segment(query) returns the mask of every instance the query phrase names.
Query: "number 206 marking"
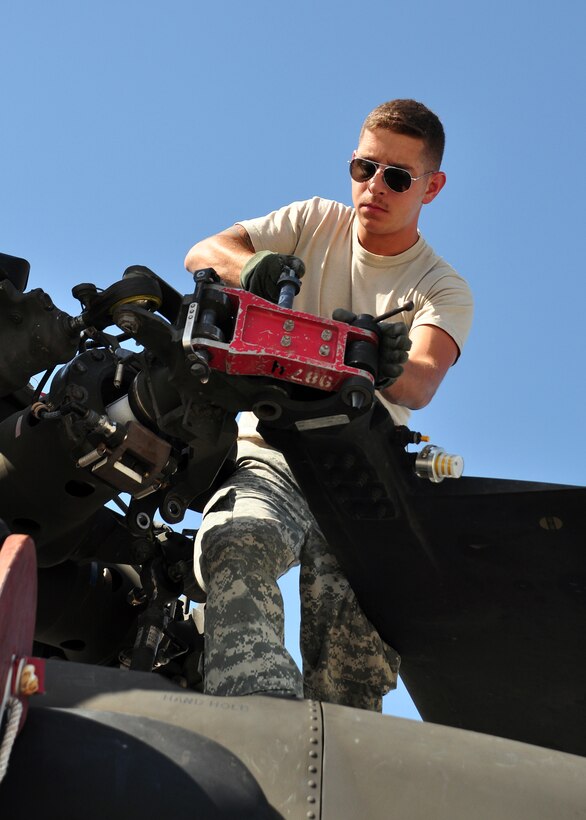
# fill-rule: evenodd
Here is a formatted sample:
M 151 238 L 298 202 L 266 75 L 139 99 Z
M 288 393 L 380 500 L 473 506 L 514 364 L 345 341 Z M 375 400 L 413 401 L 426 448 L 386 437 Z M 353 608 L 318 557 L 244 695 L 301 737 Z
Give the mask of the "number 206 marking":
M 299 368 L 292 374 L 291 378 L 299 382 L 302 382 L 309 386 L 313 386 L 325 390 L 331 389 L 333 385 L 333 378 L 331 375 L 322 373 L 314 370 L 304 371 L 303 368 Z

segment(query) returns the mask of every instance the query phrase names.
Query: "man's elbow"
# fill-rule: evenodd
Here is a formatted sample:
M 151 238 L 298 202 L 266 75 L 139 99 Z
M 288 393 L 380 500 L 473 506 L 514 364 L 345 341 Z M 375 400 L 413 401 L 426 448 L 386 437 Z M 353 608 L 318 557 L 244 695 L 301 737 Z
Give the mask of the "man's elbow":
M 197 244 L 189 250 L 186 256 L 184 261 L 184 265 L 187 271 L 192 273 L 199 268 L 198 267 Z
M 441 382 L 430 378 L 413 378 L 412 373 L 404 373 L 395 383 L 383 392 L 384 397 L 392 403 L 406 407 L 411 410 L 418 410 L 422 409 L 428 405 L 434 397 Z
M 418 386 L 418 389 L 412 390 L 408 396 L 406 396 L 406 406 L 412 410 L 419 410 L 429 405 L 437 390 L 437 386 L 423 385 L 425 386 Z
M 419 410 L 425 407 L 430 403 L 433 396 L 418 396 L 411 397 L 411 398 L 407 400 L 406 405 L 410 410 Z

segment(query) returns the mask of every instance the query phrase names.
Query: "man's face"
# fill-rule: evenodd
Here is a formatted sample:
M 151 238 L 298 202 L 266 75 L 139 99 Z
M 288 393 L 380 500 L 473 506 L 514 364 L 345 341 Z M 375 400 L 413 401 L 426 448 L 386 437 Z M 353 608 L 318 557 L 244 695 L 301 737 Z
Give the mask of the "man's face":
M 380 255 L 395 255 L 411 247 L 418 240 L 417 225 L 422 205 L 432 201 L 445 183 L 445 176 L 441 171 L 411 183 L 411 187 L 403 193 L 394 192 L 384 183 L 382 169 L 377 169 L 376 175 L 364 182 L 352 182 L 352 198 L 359 222 L 358 237 L 361 244 L 365 249 Z M 424 145 L 421 139 L 379 128 L 364 131 L 354 155 L 386 165 L 393 165 L 407 170 L 413 178 L 434 169 L 427 165 L 423 151 Z

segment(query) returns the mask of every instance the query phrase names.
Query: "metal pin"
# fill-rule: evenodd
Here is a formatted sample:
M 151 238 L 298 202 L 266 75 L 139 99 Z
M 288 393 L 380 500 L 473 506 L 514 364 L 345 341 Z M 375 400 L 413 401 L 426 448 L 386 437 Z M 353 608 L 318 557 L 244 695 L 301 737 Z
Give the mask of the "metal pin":
M 123 375 L 124 371 L 124 362 L 119 362 L 116 368 L 114 378 L 114 387 L 118 389 L 122 384 Z

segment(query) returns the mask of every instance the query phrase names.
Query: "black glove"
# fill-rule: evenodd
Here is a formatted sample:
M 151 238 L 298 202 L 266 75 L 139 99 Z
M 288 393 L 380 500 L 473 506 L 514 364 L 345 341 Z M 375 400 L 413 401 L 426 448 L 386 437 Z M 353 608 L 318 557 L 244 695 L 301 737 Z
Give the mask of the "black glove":
M 393 384 L 402 373 L 404 364 L 408 358 L 408 353 L 412 344 L 408 334 L 408 329 L 405 323 L 401 322 L 393 323 L 372 323 L 372 327 L 368 327 L 368 323 L 359 321 L 358 325 L 376 331 L 379 335 L 378 358 L 378 364 L 375 385 L 376 389 L 383 389 Z M 333 312 L 332 319 L 354 325 L 358 317 L 354 313 L 340 307 Z
M 294 255 L 286 255 L 265 251 L 261 251 L 254 254 L 243 267 L 240 276 L 240 286 L 250 292 L 274 303 L 278 302 L 280 288 L 277 284 L 285 266 L 292 268 L 298 277 L 302 277 L 306 271 L 303 261 Z

